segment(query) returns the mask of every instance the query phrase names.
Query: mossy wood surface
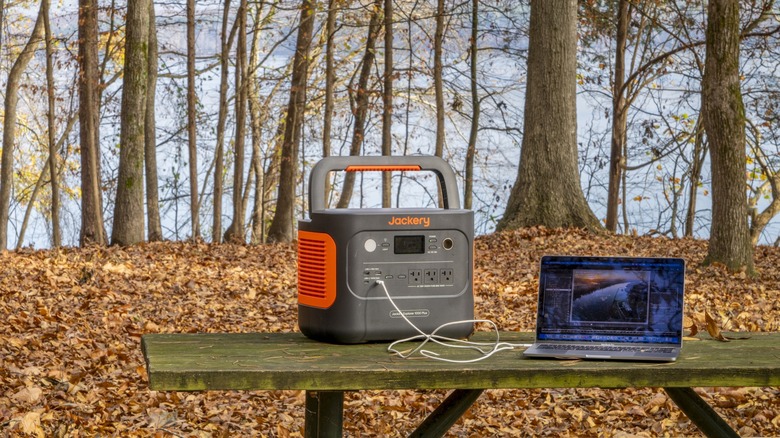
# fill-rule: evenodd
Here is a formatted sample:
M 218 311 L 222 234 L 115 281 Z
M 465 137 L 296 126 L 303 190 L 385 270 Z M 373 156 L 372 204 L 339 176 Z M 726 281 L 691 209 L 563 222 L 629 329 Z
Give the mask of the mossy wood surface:
M 230 334 L 152 334 L 143 336 L 142 343 L 151 389 L 185 391 L 214 390 L 288 390 L 455 389 L 600 387 L 604 388 L 647 387 L 780 386 L 780 333 L 750 333 L 748 339 L 721 342 L 706 338 L 684 342 L 682 354 L 676 362 L 666 363 L 606 361 L 581 361 L 523 358 L 521 349 L 498 353 L 483 361 L 470 364 L 450 364 L 426 358 L 403 359 L 388 353 L 384 344 L 334 345 L 309 340 L 300 333 L 234 333 Z M 448 358 L 475 358 L 475 352 L 430 346 Z M 524 343 L 531 342 L 532 333 L 501 333 L 501 341 Z M 472 340 L 490 340 L 487 333 L 477 333 Z

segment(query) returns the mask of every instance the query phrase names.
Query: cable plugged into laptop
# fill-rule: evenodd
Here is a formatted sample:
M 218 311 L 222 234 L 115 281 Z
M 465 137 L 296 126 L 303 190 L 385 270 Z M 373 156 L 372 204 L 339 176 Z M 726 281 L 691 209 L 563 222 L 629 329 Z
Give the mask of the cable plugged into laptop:
M 511 350 L 518 348 L 527 348 L 532 344 L 517 344 L 500 341 L 500 337 L 497 325 L 491 320 L 479 319 L 452 321 L 441 325 L 430 333 L 426 333 L 417 327 L 396 304 L 389 292 L 384 281 L 376 279 L 375 284 L 380 286 L 391 304 L 405 322 L 419 334 L 393 342 L 389 345 L 387 350 L 403 358 L 408 358 L 417 355 L 441 361 L 453 363 L 474 363 L 485 359 L 499 352 Z M 496 337 L 494 342 L 478 342 L 447 337 L 437 334 L 444 329 L 453 325 L 470 324 L 481 324 L 489 324 Z M 476 350 L 481 356 L 471 359 L 455 359 L 444 357 L 439 353 L 425 348 L 429 343 L 439 345 L 448 348 Z M 418 342 L 417 346 L 410 350 L 399 350 L 398 345 L 409 342 Z

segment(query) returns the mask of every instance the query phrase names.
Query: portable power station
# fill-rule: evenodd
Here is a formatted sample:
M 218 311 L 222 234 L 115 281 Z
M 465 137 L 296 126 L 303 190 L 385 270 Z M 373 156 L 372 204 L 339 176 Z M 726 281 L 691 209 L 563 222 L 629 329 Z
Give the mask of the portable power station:
M 472 211 L 460 208 L 455 175 L 451 167 L 442 159 L 432 156 L 325 157 L 312 168 L 309 183 L 309 220 L 299 220 L 298 243 L 298 325 L 303 334 L 316 340 L 343 344 L 395 340 L 419 334 L 403 317 L 428 334 L 445 323 L 474 319 L 473 278 L 473 248 L 474 220 Z M 330 171 L 360 172 L 365 171 L 432 171 L 440 182 L 443 208 L 360 208 L 330 209 L 326 207 L 324 186 Z M 455 338 L 468 336 L 473 330 L 473 323 L 453 324 L 436 333 Z M 382 279 L 388 294 L 377 281 Z M 388 293 L 399 310 L 392 305 Z

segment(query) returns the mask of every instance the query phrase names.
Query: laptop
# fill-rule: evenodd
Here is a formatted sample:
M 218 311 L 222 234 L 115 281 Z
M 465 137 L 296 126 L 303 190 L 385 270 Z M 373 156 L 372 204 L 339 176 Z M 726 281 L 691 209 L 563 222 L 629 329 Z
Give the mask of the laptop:
M 682 347 L 683 329 L 683 305 L 685 262 L 679 258 L 544 256 L 541 261 L 535 343 L 523 353 L 529 357 L 635 360 L 652 361 L 675 361 Z

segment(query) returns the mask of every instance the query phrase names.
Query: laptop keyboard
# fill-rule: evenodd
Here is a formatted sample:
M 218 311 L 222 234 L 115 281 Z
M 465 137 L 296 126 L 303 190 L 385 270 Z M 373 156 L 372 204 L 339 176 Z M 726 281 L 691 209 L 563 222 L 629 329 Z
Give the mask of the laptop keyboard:
M 565 351 L 569 350 L 584 351 L 624 351 L 650 353 L 672 353 L 675 349 L 672 347 L 651 347 L 629 346 L 612 346 L 590 345 L 575 345 L 553 344 L 541 344 L 538 348 L 548 350 L 560 350 Z

